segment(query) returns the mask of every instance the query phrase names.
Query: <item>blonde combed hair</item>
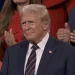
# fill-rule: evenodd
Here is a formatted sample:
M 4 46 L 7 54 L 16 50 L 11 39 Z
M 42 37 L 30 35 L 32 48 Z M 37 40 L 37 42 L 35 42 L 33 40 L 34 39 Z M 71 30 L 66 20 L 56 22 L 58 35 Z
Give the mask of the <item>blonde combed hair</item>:
M 22 13 L 28 12 L 29 13 L 34 13 L 38 14 L 39 17 L 41 21 L 42 22 L 47 24 L 50 25 L 50 17 L 48 12 L 45 6 L 41 4 L 32 4 L 24 6 L 21 12 L 21 16 L 22 18 Z

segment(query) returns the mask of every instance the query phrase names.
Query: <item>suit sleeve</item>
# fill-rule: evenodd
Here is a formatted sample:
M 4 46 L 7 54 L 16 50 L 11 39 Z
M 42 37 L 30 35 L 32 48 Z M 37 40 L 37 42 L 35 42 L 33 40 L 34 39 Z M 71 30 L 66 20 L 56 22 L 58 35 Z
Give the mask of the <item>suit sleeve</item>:
M 68 0 L 68 1 L 66 5 L 69 18 L 68 16 L 68 18 L 69 26 L 71 31 L 75 30 L 75 0 Z
M 66 7 L 68 15 L 69 15 L 70 12 L 73 7 L 75 7 L 75 0 L 67 0 L 66 5 Z
M 9 59 L 8 52 L 7 49 L 3 60 L 2 67 L 0 75 L 8 75 L 8 61 Z
M 75 7 L 73 7 L 70 12 L 68 20 L 69 26 L 72 33 L 74 29 L 75 31 Z
M 75 52 L 75 48 L 73 49 L 72 47 L 71 50 L 74 50 L 73 52 L 68 52 L 67 55 L 69 53 L 69 55 L 68 55 L 66 65 L 67 63 L 66 68 L 66 75 L 75 75 Z

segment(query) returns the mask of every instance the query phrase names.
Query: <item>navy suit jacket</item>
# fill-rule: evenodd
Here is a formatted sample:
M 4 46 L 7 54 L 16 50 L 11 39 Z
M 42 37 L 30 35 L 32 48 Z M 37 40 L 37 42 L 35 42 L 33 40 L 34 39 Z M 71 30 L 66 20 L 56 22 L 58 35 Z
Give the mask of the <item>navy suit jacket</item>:
M 68 44 L 57 40 L 53 38 L 50 36 L 44 50 L 39 66 L 37 73 L 37 75 L 75 75 L 75 48 Z M 24 66 L 26 54 L 28 47 L 29 43 L 28 41 L 24 41 L 7 49 L 5 55 L 2 68 L 0 75 L 24 75 Z

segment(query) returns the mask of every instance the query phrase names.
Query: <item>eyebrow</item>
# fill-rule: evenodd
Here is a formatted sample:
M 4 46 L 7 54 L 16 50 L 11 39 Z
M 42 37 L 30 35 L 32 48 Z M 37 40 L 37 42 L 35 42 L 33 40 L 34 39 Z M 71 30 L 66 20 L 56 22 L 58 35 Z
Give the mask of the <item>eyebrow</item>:
M 30 20 L 26 21 L 22 21 L 21 24 L 23 24 L 27 22 L 30 23 L 36 23 L 33 21 Z

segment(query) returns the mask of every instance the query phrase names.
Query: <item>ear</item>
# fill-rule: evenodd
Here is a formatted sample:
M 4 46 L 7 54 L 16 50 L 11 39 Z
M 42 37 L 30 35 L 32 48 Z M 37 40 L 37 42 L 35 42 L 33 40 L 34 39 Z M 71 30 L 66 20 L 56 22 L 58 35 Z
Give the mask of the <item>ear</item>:
M 43 29 L 46 30 L 50 29 L 49 28 L 49 26 L 47 22 L 46 21 L 43 25 Z

